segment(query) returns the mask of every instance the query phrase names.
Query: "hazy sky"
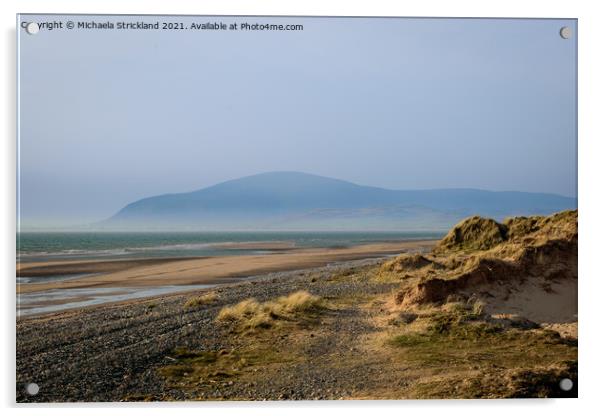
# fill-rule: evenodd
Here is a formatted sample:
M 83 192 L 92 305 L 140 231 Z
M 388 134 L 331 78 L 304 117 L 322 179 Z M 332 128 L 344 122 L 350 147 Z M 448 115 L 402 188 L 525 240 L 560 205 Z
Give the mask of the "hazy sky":
M 157 194 L 190 191 L 230 179 L 267 171 L 294 170 L 343 179 L 361 184 L 400 189 L 467 187 L 494 190 L 517 190 L 576 195 L 576 22 L 572 20 L 512 20 L 307 18 L 103 17 L 22 16 L 22 21 L 116 21 L 231 22 L 303 24 L 304 31 L 249 31 L 41 30 L 35 37 L 20 30 L 20 178 L 21 218 L 23 226 L 74 224 L 105 219 L 133 200 Z M 566 41 L 558 35 L 561 26 L 571 26 L 574 36 Z

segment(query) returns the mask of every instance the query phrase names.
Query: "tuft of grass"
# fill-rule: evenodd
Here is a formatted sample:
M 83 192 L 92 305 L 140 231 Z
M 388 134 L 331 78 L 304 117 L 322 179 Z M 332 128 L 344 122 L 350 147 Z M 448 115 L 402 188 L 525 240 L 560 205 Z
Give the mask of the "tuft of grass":
M 322 301 L 320 297 L 313 295 L 306 291 L 301 290 L 293 293 L 287 296 L 284 296 L 277 299 L 276 304 L 283 311 L 290 313 L 304 312 L 319 309 L 322 305 Z
M 305 317 L 311 317 L 325 308 L 323 300 L 320 297 L 313 295 L 306 291 L 298 291 L 285 296 L 280 297 L 275 300 L 262 303 L 253 298 L 244 300 L 235 305 L 222 308 L 217 317 L 216 320 L 220 322 L 236 323 L 240 328 L 245 329 L 270 328 L 279 320 L 295 320 Z
M 188 299 L 185 303 L 184 306 L 185 309 L 192 309 L 209 304 L 214 302 L 219 298 L 215 292 L 206 292 L 208 293 Z
M 216 319 L 217 321 L 239 323 L 247 329 L 262 328 L 268 328 L 271 326 L 273 318 L 270 316 L 271 310 L 252 298 L 239 302 L 237 305 L 222 308 Z

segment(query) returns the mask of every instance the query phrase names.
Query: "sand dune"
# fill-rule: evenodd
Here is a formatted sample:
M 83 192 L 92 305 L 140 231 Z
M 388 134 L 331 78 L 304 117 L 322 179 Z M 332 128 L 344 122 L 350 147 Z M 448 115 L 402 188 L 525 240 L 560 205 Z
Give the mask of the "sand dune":
M 502 223 L 478 217 L 472 217 L 462 222 L 452 229 L 446 237 L 439 242 L 430 255 L 403 255 L 384 265 L 381 274 L 396 275 L 402 278 L 402 286 L 395 299 L 401 307 L 410 308 L 417 305 L 446 302 L 450 299 L 472 299 L 481 302 L 485 311 L 491 315 L 518 316 L 537 323 L 564 324 L 577 322 L 577 211 L 566 211 L 547 217 L 516 217 Z

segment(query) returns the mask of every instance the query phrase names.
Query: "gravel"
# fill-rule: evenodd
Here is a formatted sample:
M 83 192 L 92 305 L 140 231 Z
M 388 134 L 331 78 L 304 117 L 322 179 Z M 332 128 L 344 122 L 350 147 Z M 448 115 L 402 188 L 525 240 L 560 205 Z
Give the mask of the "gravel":
M 68 402 L 119 401 L 138 396 L 155 400 L 230 399 L 263 400 L 336 399 L 353 395 L 366 388 L 366 384 L 382 376 L 382 364 L 371 363 L 363 353 L 353 346 L 359 337 L 373 330 L 363 310 L 351 308 L 338 311 L 327 331 L 330 335 L 318 337 L 303 351 L 304 361 L 292 363 L 281 376 L 271 379 L 258 378 L 258 382 L 238 383 L 229 381 L 201 393 L 169 386 L 156 370 L 173 362 L 170 354 L 175 347 L 214 350 L 232 347 L 222 329 L 213 322 L 221 307 L 252 297 L 262 301 L 303 289 L 326 298 L 341 297 L 354 294 L 389 293 L 393 286 L 354 279 L 328 279 L 335 273 L 380 264 L 384 259 L 366 259 L 335 264 L 319 268 L 290 272 L 274 273 L 211 289 L 219 294 L 216 303 L 198 310 L 187 310 L 182 306 L 194 293 L 172 295 L 117 304 L 110 304 L 21 319 L 17 320 L 17 402 Z M 356 364 L 340 368 L 326 364 L 342 352 Z M 26 393 L 26 384 L 37 383 L 40 389 L 37 395 L 31 396 Z M 274 340 L 274 348 L 286 347 L 286 339 Z

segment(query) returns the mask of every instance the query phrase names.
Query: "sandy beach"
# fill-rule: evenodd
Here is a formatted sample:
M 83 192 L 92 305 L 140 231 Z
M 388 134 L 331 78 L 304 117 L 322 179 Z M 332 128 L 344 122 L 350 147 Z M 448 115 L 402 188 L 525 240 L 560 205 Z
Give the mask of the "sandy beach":
M 262 244 L 262 248 L 280 250 L 270 254 L 254 255 L 242 255 L 198 258 L 186 258 L 62 261 L 36 262 L 17 264 L 17 276 L 41 276 L 90 274 L 92 276 L 44 283 L 23 283 L 18 285 L 17 292 L 21 294 L 59 289 L 69 289 L 127 287 L 141 287 L 171 285 L 197 285 L 227 283 L 239 278 L 265 274 L 271 272 L 286 271 L 324 266 L 330 263 L 344 261 L 387 256 L 401 253 L 428 250 L 435 244 L 437 240 L 418 240 L 369 244 L 340 248 L 291 249 L 278 244 L 275 248 L 270 244 Z

